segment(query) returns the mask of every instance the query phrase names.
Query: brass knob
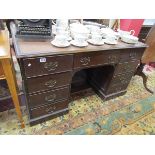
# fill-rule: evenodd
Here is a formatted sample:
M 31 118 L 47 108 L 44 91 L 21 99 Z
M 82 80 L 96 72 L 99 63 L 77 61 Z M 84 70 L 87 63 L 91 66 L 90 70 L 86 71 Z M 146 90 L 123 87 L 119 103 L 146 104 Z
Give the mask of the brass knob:
M 49 102 L 53 102 L 56 98 L 56 94 L 52 94 L 50 95 L 45 97 L 45 101 Z
M 82 57 L 80 60 L 80 61 L 82 64 L 83 65 L 88 65 L 90 62 L 90 57 Z
M 48 62 L 44 64 L 44 68 L 48 70 L 48 71 L 52 71 L 56 70 L 58 66 L 58 62 L 57 61 L 55 62 Z
M 47 81 L 45 84 L 45 86 L 52 88 L 56 85 L 57 81 L 55 80 L 49 80 L 51 81 Z
M 52 107 L 50 107 L 44 110 L 48 113 L 51 113 L 55 111 L 56 107 L 54 106 Z

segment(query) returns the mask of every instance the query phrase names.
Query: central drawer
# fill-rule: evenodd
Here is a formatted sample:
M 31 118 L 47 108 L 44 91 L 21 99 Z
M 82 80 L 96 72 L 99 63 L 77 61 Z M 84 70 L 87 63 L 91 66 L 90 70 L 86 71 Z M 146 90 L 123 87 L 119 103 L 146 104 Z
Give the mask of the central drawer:
M 50 75 L 47 75 L 39 77 L 30 78 L 26 79 L 27 86 L 28 92 L 29 93 L 33 93 L 47 90 L 60 87 L 65 86 L 70 84 L 71 80 L 72 77 L 71 72 L 67 72 L 63 73 L 59 73 Z
M 104 64 L 117 63 L 119 60 L 119 52 L 117 51 L 113 52 L 107 51 L 102 51 L 100 52 L 81 53 L 77 54 L 74 56 L 74 68 L 83 68 L 91 66 L 95 66 Z
M 61 111 L 59 110 L 67 109 L 68 107 L 68 103 L 69 105 L 68 100 L 64 100 L 66 101 L 63 101 L 56 103 L 52 105 L 47 105 L 31 109 L 30 110 L 30 115 L 31 119 L 34 118 L 35 118 L 46 115 L 53 114 L 56 112 Z
M 29 95 L 28 100 L 29 107 L 32 107 L 30 108 L 34 107 L 47 104 L 53 104 L 58 101 L 61 100 L 70 98 L 69 97 L 70 88 L 68 87 L 64 87 L 66 88 L 57 89 L 49 91 L 42 93 L 35 94 L 33 95 Z
M 64 55 L 66 56 L 60 55 L 62 56 L 55 56 L 39 57 L 31 58 L 27 58 L 23 60 L 23 64 L 25 72 L 25 76 L 27 77 L 31 77 L 41 75 L 47 75 L 53 73 L 57 73 L 66 71 L 70 71 L 72 70 L 73 60 L 73 56 L 71 55 Z

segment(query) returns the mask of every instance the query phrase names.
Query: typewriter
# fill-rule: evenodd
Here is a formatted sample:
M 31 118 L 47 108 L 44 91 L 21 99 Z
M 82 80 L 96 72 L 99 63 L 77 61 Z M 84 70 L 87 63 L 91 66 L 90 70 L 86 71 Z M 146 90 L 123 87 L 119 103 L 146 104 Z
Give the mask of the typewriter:
M 51 20 L 47 19 L 19 19 L 21 20 L 17 20 L 15 21 L 16 27 L 16 37 L 20 38 L 29 39 L 48 39 L 52 38 L 52 25 Z

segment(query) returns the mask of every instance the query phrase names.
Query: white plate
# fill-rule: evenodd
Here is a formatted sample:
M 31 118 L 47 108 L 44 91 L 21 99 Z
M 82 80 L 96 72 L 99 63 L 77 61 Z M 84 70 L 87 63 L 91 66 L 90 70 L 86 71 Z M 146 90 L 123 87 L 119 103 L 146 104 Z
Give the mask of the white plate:
M 100 46 L 104 44 L 104 40 L 103 39 L 99 42 L 95 42 L 91 39 L 87 40 L 88 42 L 89 43 L 95 45 Z
M 121 42 L 122 41 L 129 44 L 134 44 L 138 43 L 138 40 L 132 40 L 125 38 L 121 38 Z
M 74 40 L 73 39 L 70 43 L 75 46 L 79 47 L 83 47 L 88 46 L 88 43 L 86 41 L 81 44 L 80 44 Z
M 129 41 L 121 39 L 122 42 L 130 44 L 135 44 L 139 41 L 133 42 L 134 41 Z
M 112 41 L 110 41 L 106 39 L 104 39 L 104 42 L 107 44 L 112 45 L 116 45 L 117 43 L 117 41 L 116 40 Z
M 50 42 L 52 43 L 51 44 L 57 47 L 66 47 L 70 46 L 70 42 L 68 42 L 65 44 L 61 44 L 57 42 L 54 40 Z

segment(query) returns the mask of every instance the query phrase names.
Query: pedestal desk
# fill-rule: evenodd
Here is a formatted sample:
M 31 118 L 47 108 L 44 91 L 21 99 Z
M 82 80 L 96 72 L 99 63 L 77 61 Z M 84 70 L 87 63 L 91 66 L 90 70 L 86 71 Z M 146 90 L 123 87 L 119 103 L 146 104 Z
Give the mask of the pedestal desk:
M 120 41 L 117 45 L 110 45 L 96 46 L 90 45 L 84 48 L 80 48 L 72 46 L 65 48 L 58 48 L 53 46 L 50 42 L 50 40 L 42 41 L 25 41 L 21 39 L 15 38 L 12 30 L 14 49 L 20 65 L 23 82 L 25 89 L 25 93 L 27 101 L 27 109 L 28 109 L 30 125 L 32 125 L 44 121 L 49 118 L 56 117 L 65 113 L 70 109 L 68 108 L 70 100 L 78 96 L 82 95 L 86 96 L 92 94 L 92 92 L 97 93 L 101 98 L 105 100 L 118 96 L 123 95 L 127 91 L 127 87 L 133 75 L 145 49 L 146 45 L 139 42 L 135 45 L 131 44 L 127 44 Z

